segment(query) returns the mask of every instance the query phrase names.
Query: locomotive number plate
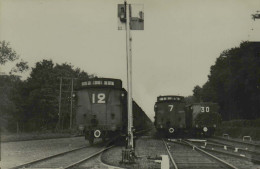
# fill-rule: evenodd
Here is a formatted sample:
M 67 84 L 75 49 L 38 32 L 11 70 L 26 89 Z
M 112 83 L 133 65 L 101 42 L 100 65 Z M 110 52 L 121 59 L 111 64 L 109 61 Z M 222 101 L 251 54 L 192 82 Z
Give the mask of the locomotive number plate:
M 175 105 L 168 105 L 169 109 L 169 111 L 172 111 L 174 106 Z
M 92 93 L 92 103 L 97 103 L 102 104 L 106 103 L 106 97 L 105 93 Z
M 201 107 L 201 112 L 210 112 L 210 108 L 208 107 Z

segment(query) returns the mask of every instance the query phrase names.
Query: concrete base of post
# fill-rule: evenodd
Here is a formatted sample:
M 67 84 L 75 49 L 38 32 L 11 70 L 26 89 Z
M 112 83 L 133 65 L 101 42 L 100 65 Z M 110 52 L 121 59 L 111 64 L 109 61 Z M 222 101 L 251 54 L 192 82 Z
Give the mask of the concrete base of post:
M 127 164 L 131 163 L 135 163 L 135 154 L 133 150 L 131 149 L 126 148 L 128 149 L 123 149 L 122 152 L 122 159 L 121 163 L 129 163 Z

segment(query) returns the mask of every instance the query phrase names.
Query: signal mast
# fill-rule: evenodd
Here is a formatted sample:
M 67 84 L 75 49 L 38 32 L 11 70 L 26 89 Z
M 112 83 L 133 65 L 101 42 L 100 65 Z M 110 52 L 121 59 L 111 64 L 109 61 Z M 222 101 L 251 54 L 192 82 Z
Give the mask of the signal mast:
M 128 94 L 127 103 L 128 111 L 127 109 L 128 119 L 127 144 L 126 148 L 122 153 L 122 162 L 129 163 L 135 162 L 134 161 L 134 155 L 135 157 L 134 148 L 134 142 L 133 137 L 134 139 L 133 128 L 133 109 L 132 100 L 133 102 L 132 95 L 132 41 L 131 30 L 144 30 L 144 19 L 143 10 L 137 9 L 139 10 L 135 10 L 136 6 L 127 3 L 127 0 L 124 0 L 124 4 L 118 4 L 118 29 L 121 30 L 126 30 L 126 47 L 127 69 L 127 88 Z M 133 13 L 137 11 L 138 15 L 137 16 Z
M 252 18 L 255 22 L 255 19 L 260 19 L 260 12 L 259 14 L 260 11 L 256 11 L 256 14 L 252 14 Z

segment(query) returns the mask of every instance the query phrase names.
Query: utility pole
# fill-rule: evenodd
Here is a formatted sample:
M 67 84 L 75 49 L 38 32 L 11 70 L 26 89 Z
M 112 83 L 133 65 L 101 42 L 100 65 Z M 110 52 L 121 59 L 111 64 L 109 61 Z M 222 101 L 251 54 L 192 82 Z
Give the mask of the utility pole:
M 59 97 L 59 117 L 58 126 L 60 130 L 61 128 L 61 97 L 62 83 L 62 77 L 60 77 L 60 84 Z
M 71 100 L 70 113 L 70 129 L 72 129 L 72 119 L 73 105 L 73 78 L 71 78 Z

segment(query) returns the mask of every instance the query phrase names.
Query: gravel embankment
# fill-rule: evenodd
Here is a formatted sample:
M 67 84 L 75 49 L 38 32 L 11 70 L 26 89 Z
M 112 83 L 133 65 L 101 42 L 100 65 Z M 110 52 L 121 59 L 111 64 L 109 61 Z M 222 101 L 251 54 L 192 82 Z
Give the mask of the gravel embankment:
M 85 145 L 89 145 L 87 141 L 85 141 L 84 137 L 76 137 L 74 138 L 61 138 L 57 139 L 39 140 L 30 141 L 12 142 L 1 143 L 1 167 L 2 169 L 6 168 L 10 168 L 19 165 L 38 159 L 42 158 L 59 153 L 81 147 Z
M 122 151 L 125 147 L 117 147 L 107 151 L 103 154 L 101 158 L 104 163 L 114 166 L 118 166 L 124 168 L 132 168 L 130 169 L 137 168 L 160 168 L 160 164 L 155 162 L 155 158 L 160 156 L 161 155 L 167 155 L 167 152 L 161 139 L 153 139 L 149 137 L 142 137 L 137 140 L 136 143 L 135 153 L 138 158 L 136 160 L 134 164 L 122 164 L 120 163 L 122 159 Z

